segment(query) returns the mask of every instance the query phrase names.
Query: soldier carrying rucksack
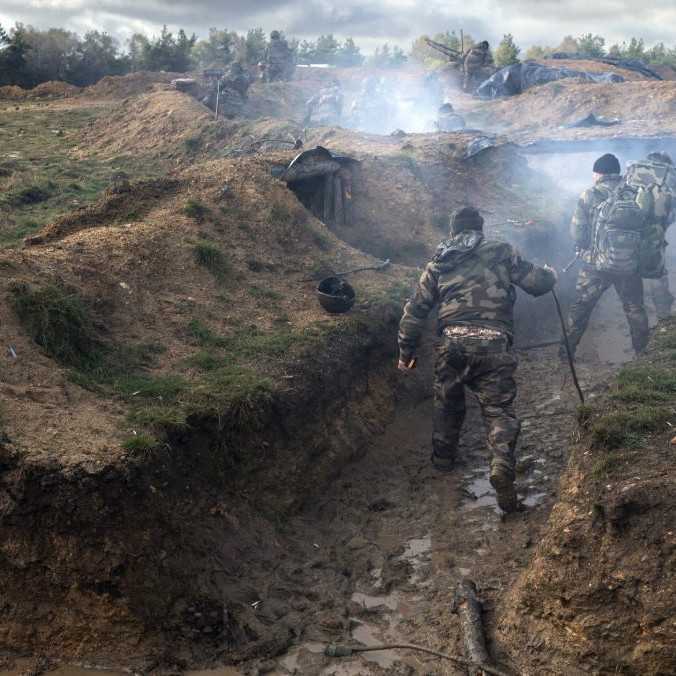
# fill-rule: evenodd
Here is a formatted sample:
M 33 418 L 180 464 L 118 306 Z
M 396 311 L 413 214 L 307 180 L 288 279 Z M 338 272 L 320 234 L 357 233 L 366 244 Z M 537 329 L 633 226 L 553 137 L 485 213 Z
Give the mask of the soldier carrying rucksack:
M 576 253 L 583 263 L 576 286 L 576 299 L 570 311 L 569 322 L 569 345 L 574 353 L 586 329 L 594 307 L 608 288 L 614 286 L 622 303 L 630 327 L 633 349 L 639 354 L 647 345 L 649 334 L 648 318 L 645 309 L 641 263 L 644 232 L 648 229 L 654 204 L 652 192 L 647 188 L 627 183 L 622 177 L 618 159 L 613 154 L 606 154 L 596 161 L 593 168 L 595 185 L 582 193 L 571 223 L 571 233 L 575 241 Z M 561 355 L 566 356 L 563 345 Z
M 628 168 L 625 179 L 628 184 L 651 191 L 652 199 L 652 212 L 642 238 L 640 265 L 642 277 L 652 280 L 651 291 L 658 318 L 663 319 L 670 317 L 674 298 L 670 291 L 665 257 L 666 247 L 666 231 L 673 221 L 676 214 L 676 169 L 670 156 L 662 152 L 654 152 L 649 154 L 645 160 L 633 163 Z

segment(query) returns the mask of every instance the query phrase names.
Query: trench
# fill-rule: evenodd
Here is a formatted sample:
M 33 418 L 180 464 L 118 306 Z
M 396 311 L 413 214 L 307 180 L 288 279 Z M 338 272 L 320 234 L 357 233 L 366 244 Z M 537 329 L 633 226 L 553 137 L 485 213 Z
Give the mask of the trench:
M 449 609 L 456 583 L 466 576 L 477 582 L 484 604 L 488 636 L 496 622 L 497 602 L 528 563 L 556 496 L 558 478 L 565 465 L 578 402 L 569 377 L 558 361 L 555 348 L 520 352 L 518 412 L 524 424 L 518 451 L 518 489 L 528 511 L 502 519 L 487 479 L 488 468 L 482 423 L 476 406 L 470 405 L 462 440 L 459 467 L 449 475 L 438 474 L 430 467 L 432 402 L 431 391 L 434 340 L 429 338 L 421 351 L 419 371 L 398 377 L 392 387 L 401 390 L 393 422 L 374 436 L 365 453 L 344 466 L 327 489 L 281 525 L 273 548 L 277 556 L 247 570 L 247 587 L 258 591 L 246 601 L 264 627 L 284 627 L 291 638 L 234 667 L 224 665 L 225 659 L 210 653 L 199 671 L 178 665 L 175 671 L 192 675 L 236 676 L 267 673 L 276 676 L 378 676 L 384 674 L 455 674 L 460 672 L 439 660 L 399 651 L 378 652 L 342 660 L 331 660 L 322 654 L 327 642 L 357 642 L 368 646 L 386 642 L 416 643 L 449 653 L 462 654 L 460 627 Z M 619 365 L 630 358 L 628 332 L 618 301 L 608 292 L 597 309 L 578 353 L 581 382 L 586 394 L 592 398 Z M 83 676 L 94 673 L 127 674 L 90 663 L 60 667 L 52 673 L 62 676 Z M 19 659 L 2 672 L 18 676 L 33 665 Z M 538 313 L 552 314 L 546 297 L 532 302 Z M 498 646 L 489 645 L 496 662 L 506 661 Z M 305 186 L 308 195 L 317 193 L 313 177 Z M 532 340 L 551 337 L 527 333 Z

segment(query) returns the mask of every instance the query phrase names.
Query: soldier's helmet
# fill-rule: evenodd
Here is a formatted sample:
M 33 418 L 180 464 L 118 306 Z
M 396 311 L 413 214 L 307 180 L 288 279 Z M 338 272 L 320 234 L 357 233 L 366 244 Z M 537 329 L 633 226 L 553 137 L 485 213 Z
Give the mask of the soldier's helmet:
M 270 37 L 271 40 L 279 40 L 281 37 L 281 35 L 279 31 L 275 30 L 271 32 Z
M 450 230 L 452 235 L 456 235 L 467 230 L 474 230 L 481 231 L 483 228 L 484 220 L 477 209 L 471 206 L 467 206 L 456 210 L 452 213 L 450 221 Z
M 653 152 L 647 155 L 647 159 L 650 161 L 662 164 L 673 166 L 673 161 L 671 157 L 668 153 L 664 152 Z
M 438 113 L 441 114 L 449 114 L 454 112 L 454 109 L 451 103 L 447 102 L 446 102 L 439 108 Z
M 479 44 L 479 48 L 485 51 L 489 49 L 490 46 L 488 41 L 483 41 Z

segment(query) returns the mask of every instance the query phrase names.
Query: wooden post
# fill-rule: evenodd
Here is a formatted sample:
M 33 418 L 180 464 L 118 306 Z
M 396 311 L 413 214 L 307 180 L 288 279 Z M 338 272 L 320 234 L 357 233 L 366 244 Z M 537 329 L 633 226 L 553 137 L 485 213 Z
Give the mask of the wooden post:
M 342 198 L 343 212 L 343 218 L 345 226 L 353 226 L 353 201 L 352 196 L 353 174 L 351 169 L 347 168 L 340 171 L 341 179 Z
M 219 78 L 217 85 L 217 94 L 215 110 L 215 118 L 213 119 L 217 120 L 218 118 L 219 109 L 220 89 L 220 80 Z
M 334 175 L 334 221 L 336 226 L 343 226 L 345 223 L 343 197 L 343 182 L 341 176 L 341 172 L 336 172 Z
M 490 665 L 490 659 L 486 647 L 482 616 L 482 605 L 477 595 L 475 583 L 470 580 L 464 579 L 458 584 L 455 594 L 453 604 L 453 611 L 459 616 L 463 634 L 465 653 L 467 660 L 475 664 Z M 469 676 L 482 676 L 483 670 L 478 667 L 472 667 L 468 669 Z
M 323 222 L 328 225 L 331 223 L 334 203 L 333 196 L 334 185 L 333 174 L 326 174 L 324 181 L 324 191 L 323 214 Z
M 463 29 L 460 29 L 461 49 L 461 53 L 463 56 L 464 58 L 464 34 Z

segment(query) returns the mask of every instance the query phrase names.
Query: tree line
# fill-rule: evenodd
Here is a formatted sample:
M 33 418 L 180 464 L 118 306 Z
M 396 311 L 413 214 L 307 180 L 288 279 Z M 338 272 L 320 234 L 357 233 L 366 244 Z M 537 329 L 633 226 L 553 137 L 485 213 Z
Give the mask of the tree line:
M 99 31 L 91 31 L 82 36 L 60 28 L 41 30 L 21 24 L 16 24 L 9 32 L 0 27 L 0 85 L 18 85 L 24 87 L 32 87 L 42 82 L 60 80 L 79 86 L 86 86 L 96 82 L 106 75 L 120 75 L 143 70 L 153 71 L 186 72 L 194 69 L 226 67 L 236 61 L 251 68 L 264 60 L 269 43 L 268 35 L 259 27 L 242 34 L 224 29 L 211 28 L 207 37 L 199 41 L 195 34 L 189 35 L 182 29 L 175 34 L 164 27 L 160 34 L 152 37 L 139 33 L 133 35 L 123 47 L 114 37 Z M 366 64 L 382 67 L 397 67 L 408 59 L 402 48 L 385 44 L 367 59 L 351 37 L 341 41 L 330 34 L 320 36 L 315 41 L 289 39 L 289 44 L 299 64 L 323 63 L 343 67 L 354 67 Z
M 139 33 L 132 36 L 123 47 L 115 38 L 104 32 L 91 31 L 82 36 L 60 28 L 41 30 L 21 24 L 16 24 L 9 32 L 0 27 L 0 85 L 17 85 L 28 88 L 49 80 L 60 80 L 79 86 L 91 85 L 107 75 L 121 75 L 139 70 L 183 72 L 201 68 L 225 67 L 236 61 L 252 67 L 264 60 L 269 41 L 266 33 L 259 27 L 242 34 L 224 29 L 211 28 L 206 38 L 199 40 L 195 34 L 189 35 L 182 29 L 175 33 L 164 27 L 159 35 L 150 37 Z M 443 65 L 448 59 L 427 46 L 424 35 L 414 41 L 408 54 L 398 46 L 384 44 L 367 58 L 351 37 L 341 41 L 331 33 L 310 41 L 290 39 L 289 43 L 299 64 L 321 63 L 342 67 L 355 67 L 365 65 L 382 68 L 396 68 L 409 61 L 432 68 Z M 649 47 L 641 37 L 608 46 L 602 36 L 588 33 L 575 38 L 567 35 L 556 47 L 532 46 L 523 55 L 524 59 L 546 58 L 557 52 L 571 53 L 583 57 L 611 57 L 642 60 L 649 64 L 676 65 L 676 47 L 670 49 L 662 42 Z M 519 62 L 522 51 L 511 34 L 507 34 L 493 50 L 497 66 L 504 66 Z M 434 35 L 432 39 L 460 52 L 471 48 L 476 42 L 471 35 L 448 31 Z

